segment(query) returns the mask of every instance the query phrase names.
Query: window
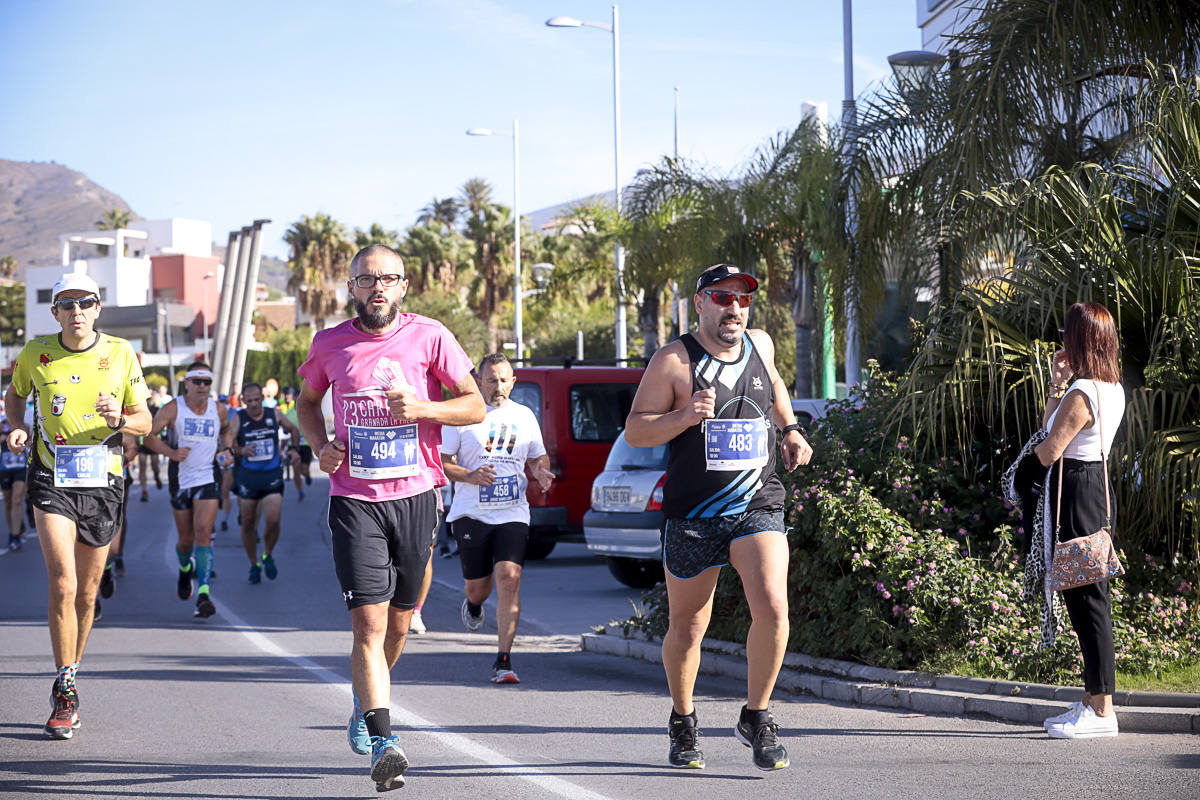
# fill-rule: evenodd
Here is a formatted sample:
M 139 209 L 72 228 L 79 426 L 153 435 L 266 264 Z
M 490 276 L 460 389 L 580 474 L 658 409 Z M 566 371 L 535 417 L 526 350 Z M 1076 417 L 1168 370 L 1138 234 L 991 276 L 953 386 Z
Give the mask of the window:
M 577 441 L 602 442 L 613 442 L 623 429 L 637 388 L 637 384 L 585 384 L 572 386 L 569 393 L 570 402 L 572 438 Z
M 542 393 L 539 385 L 533 382 L 517 381 L 514 386 L 510 399 L 530 409 L 534 413 L 540 428 L 542 420 Z
M 37 303 L 42 304 L 49 304 L 51 301 L 51 289 L 37 289 Z

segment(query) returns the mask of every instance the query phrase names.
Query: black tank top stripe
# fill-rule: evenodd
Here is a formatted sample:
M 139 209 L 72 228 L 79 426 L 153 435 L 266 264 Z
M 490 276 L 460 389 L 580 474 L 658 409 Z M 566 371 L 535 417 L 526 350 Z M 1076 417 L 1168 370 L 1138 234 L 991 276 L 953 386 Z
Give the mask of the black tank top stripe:
M 769 415 L 775 397 L 767 369 L 748 335 L 743 335 L 741 355 L 735 362 L 725 362 L 712 357 L 689 333 L 680 338 L 688 353 L 691 368 L 693 392 L 708 388 L 716 389 L 716 417 L 723 419 L 767 419 L 769 440 L 767 464 L 763 467 L 735 471 L 707 470 L 702 425 L 693 426 L 670 442 L 667 478 L 664 485 L 664 514 L 670 518 L 708 518 L 732 515 L 753 509 L 777 506 L 782 503 L 782 487 L 775 475 L 774 434 Z

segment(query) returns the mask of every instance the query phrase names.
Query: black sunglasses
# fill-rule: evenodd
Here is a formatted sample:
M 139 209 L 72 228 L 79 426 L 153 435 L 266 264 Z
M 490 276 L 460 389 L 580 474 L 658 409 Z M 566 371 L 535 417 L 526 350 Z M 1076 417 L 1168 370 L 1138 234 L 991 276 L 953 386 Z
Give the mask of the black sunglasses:
M 86 310 L 91 308 L 99 303 L 98 299 L 94 297 L 86 297 L 77 299 L 75 298 L 62 299 L 54 301 L 52 305 L 63 311 L 73 311 L 77 305 L 81 309 Z
M 366 289 L 373 288 L 377 283 L 381 286 L 388 288 L 395 287 L 404 279 L 404 275 L 400 274 L 384 274 L 378 275 L 362 274 L 349 279 L 358 288 Z
M 198 386 L 211 386 L 213 380 L 209 379 L 205 379 L 194 378 L 190 379 L 190 382 Z
M 752 301 L 752 294 L 748 293 L 738 293 L 722 290 L 703 290 L 703 293 L 709 295 L 718 306 L 727 307 L 733 305 L 736 300 L 739 307 L 744 308 L 749 307 Z

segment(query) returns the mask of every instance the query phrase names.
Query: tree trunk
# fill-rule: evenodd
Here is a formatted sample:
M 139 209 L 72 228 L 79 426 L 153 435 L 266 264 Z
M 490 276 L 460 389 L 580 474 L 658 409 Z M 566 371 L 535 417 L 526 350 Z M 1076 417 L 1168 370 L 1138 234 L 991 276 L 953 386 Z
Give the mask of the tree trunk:
M 792 253 L 793 265 L 791 286 L 793 295 L 793 319 L 795 327 L 795 397 L 800 398 L 814 397 L 813 372 L 813 336 L 816 320 L 813 263 L 804 245 L 798 241 L 793 243 Z
M 660 348 L 662 339 L 661 332 L 661 301 L 662 287 L 651 287 L 642 289 L 642 297 L 638 309 L 639 325 L 643 335 L 643 356 L 648 359 Z

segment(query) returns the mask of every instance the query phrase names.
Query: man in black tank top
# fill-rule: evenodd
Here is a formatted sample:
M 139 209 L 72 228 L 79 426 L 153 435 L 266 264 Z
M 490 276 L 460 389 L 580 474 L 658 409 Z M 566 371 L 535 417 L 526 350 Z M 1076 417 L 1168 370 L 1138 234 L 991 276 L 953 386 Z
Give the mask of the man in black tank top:
M 790 764 L 767 705 L 783 660 L 789 631 L 786 586 L 789 551 L 783 518 L 783 488 L 775 472 L 776 426 L 782 431 L 779 449 L 788 472 L 809 461 L 813 452 L 796 425 L 786 386 L 774 366 L 774 345 L 766 331 L 745 329 L 757 281 L 733 265 L 718 264 L 700 274 L 694 301 L 699 319 L 696 334 L 686 334 L 657 352 L 651 359 L 634 400 L 624 436 L 634 448 L 669 444 L 669 462 L 664 488 L 664 561 L 670 613 L 669 629 L 663 643 L 663 659 L 673 703 L 669 724 L 669 763 L 674 767 L 703 768 L 692 694 L 700 658 L 700 644 L 710 620 L 714 591 L 721 567 L 728 563 L 738 571 L 753 618 L 747 641 L 748 698 L 735 729 L 735 737 L 753 749 L 753 762 L 762 770 L 782 769 Z

